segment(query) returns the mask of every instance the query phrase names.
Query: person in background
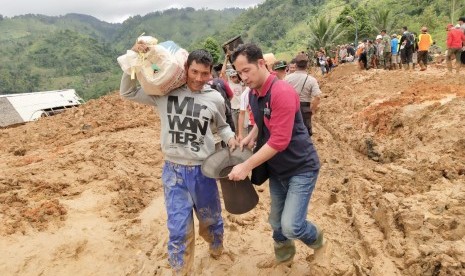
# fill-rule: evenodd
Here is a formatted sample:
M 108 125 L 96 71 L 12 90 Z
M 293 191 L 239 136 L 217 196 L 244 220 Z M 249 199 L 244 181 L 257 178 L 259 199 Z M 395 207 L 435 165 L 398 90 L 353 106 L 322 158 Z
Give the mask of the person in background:
M 413 48 L 412 61 L 412 69 L 415 69 L 416 65 L 418 62 L 418 36 L 416 32 L 412 32 L 412 33 L 414 40 Z
M 392 58 L 391 61 L 391 65 L 392 69 L 397 69 L 397 68 L 401 69 L 400 62 L 400 58 L 398 50 L 399 48 L 399 41 L 397 37 L 397 34 L 393 34 L 391 37 L 391 54 Z
M 460 28 L 465 35 L 465 16 L 462 17 L 460 17 L 458 21 L 458 24 L 460 24 Z M 465 43 L 462 48 L 461 59 L 462 64 L 465 65 Z
M 460 17 L 458 20 L 458 24 L 460 25 L 460 29 L 464 32 L 465 35 L 465 16 L 462 16 L 464 17 Z
M 379 68 L 382 64 L 384 67 L 384 55 L 383 57 L 384 49 L 384 45 L 382 42 L 382 37 L 381 35 L 377 35 L 374 46 L 375 48 L 375 63 L 373 67 L 376 69 L 380 69 Z
M 225 111 L 226 121 L 231 128 L 234 133 L 236 128 L 234 122 L 232 117 L 232 113 L 230 100 L 231 100 L 233 96 L 233 92 L 231 90 L 229 86 L 223 79 L 218 77 L 217 69 L 214 67 L 212 71 L 212 77 L 213 77 L 208 83 L 210 86 L 221 94 L 225 101 Z
M 288 74 L 294 73 L 296 70 L 296 63 L 294 59 L 292 59 L 289 64 L 288 69 Z
M 300 112 L 301 112 L 304 124 L 306 127 L 310 136 L 313 134 L 312 129 L 311 119 L 313 114 L 316 114 L 320 101 L 321 91 L 319 87 L 318 82 L 315 78 L 307 73 L 308 64 L 308 60 L 307 56 L 302 55 L 298 55 L 295 59 L 296 60 L 297 70 L 292 74 L 287 75 L 285 79 L 288 83 L 292 85 L 299 95 L 300 105 Z
M 335 66 L 334 63 L 333 59 L 329 56 L 327 56 L 326 59 L 326 72 L 328 73 L 332 71 Z
M 165 161 L 162 176 L 169 234 L 168 247 L 168 260 L 175 275 L 191 275 L 193 271 L 195 237 L 193 211 L 199 220 L 199 235 L 208 242 L 211 256 L 217 258 L 223 253 L 223 220 L 221 216 L 221 204 L 216 180 L 205 176 L 201 170 L 201 165 L 205 158 L 215 151 L 215 143 L 212 129 L 214 128 L 225 143 L 232 149 L 236 146 L 234 133 L 226 122 L 224 100 L 219 93 L 206 84 L 211 78 L 211 72 L 213 61 L 211 54 L 202 49 L 191 52 L 188 56 L 186 64 L 187 83 L 163 96 L 154 96 L 146 94 L 143 89 L 137 86 L 137 80 L 131 80 L 130 75 L 123 73 L 120 88 L 120 95 L 124 98 L 140 103 L 154 106 L 158 111 L 161 122 L 161 147 Z M 139 42 L 134 45 L 132 50 L 138 53 L 148 51 L 148 47 L 145 43 Z
M 324 52 L 319 51 L 318 54 L 318 63 L 322 73 L 322 75 L 325 75 L 327 72 L 327 68 L 326 70 L 327 65 L 326 58 Z
M 432 38 L 428 31 L 427 26 L 426 28 L 425 26 L 421 28 L 421 33 L 418 38 L 418 62 L 420 66 L 420 71 L 424 71 L 427 69 L 428 59 L 428 55 L 429 49 L 433 42 Z
M 383 51 L 384 69 L 386 70 L 390 70 L 392 66 L 391 65 L 392 50 L 391 49 L 391 40 L 389 36 L 386 31 L 386 30 L 382 29 L 381 32 L 382 39 L 381 43 L 383 46 Z
M 367 61 L 366 70 L 368 70 L 371 68 L 376 68 L 375 66 L 376 64 L 375 51 L 376 53 L 375 48 L 372 41 L 371 40 L 367 40 L 367 44 L 366 51 Z
M 263 119 L 263 136 L 258 138 L 266 141 L 260 149 L 244 162 L 236 165 L 228 175 L 230 180 L 238 181 L 246 178 L 250 173 L 252 169 L 266 162 L 269 174 L 269 185 L 271 201 L 271 208 L 269 218 L 273 233 L 275 259 L 277 263 L 292 261 L 296 252 L 294 240 L 301 240 L 307 247 L 317 250 L 323 247 L 324 241 L 323 231 L 313 223 L 307 220 L 308 206 L 318 177 L 320 165 L 318 155 L 301 117 L 299 102 L 299 96 L 290 84 L 271 75 L 266 68 L 261 49 L 254 44 L 241 44 L 232 55 L 232 61 L 241 78 L 252 89 L 249 103 L 255 118 Z M 245 146 L 251 147 L 257 139 L 259 131 L 256 124 L 249 135 L 240 142 L 241 149 Z M 260 111 L 259 100 L 267 110 Z
M 278 79 L 282 80 L 285 78 L 286 74 L 286 70 L 287 66 L 286 61 L 281 60 L 277 60 L 273 65 L 273 71 L 275 71 L 278 78 Z
M 402 63 L 405 70 L 413 69 L 413 61 L 412 59 L 414 48 L 415 39 L 412 33 L 408 32 L 408 29 L 406 26 L 402 27 L 403 33 L 399 43 L 400 43 L 400 50 Z
M 350 45 L 347 45 L 347 50 L 348 56 L 352 56 L 353 57 L 355 56 L 355 52 L 354 45 L 352 42 Z M 352 60 L 353 62 L 353 59 Z
M 356 55 L 358 59 L 359 68 L 362 70 L 367 68 L 367 61 L 366 50 L 366 46 L 365 42 L 360 42 L 359 46 L 358 44 Z
M 456 62 L 456 71 L 457 75 L 460 71 L 461 65 L 461 55 L 463 43 L 465 42 L 465 34 L 459 29 L 454 28 L 453 24 L 448 24 L 446 28 L 448 32 L 447 35 L 447 42 L 446 40 L 447 48 L 447 54 L 446 59 L 448 71 L 452 73 L 452 57 L 455 56 Z
M 340 62 L 345 64 L 346 60 L 348 53 L 347 49 L 345 45 L 341 45 L 339 49 L 339 54 Z
M 241 103 L 238 124 L 244 127 L 239 129 L 237 137 L 238 142 L 239 142 L 250 133 L 251 130 L 254 125 L 254 120 L 253 115 L 250 110 L 249 99 L 250 88 L 248 86 L 244 91 L 241 96 Z
M 225 59 L 221 71 L 220 75 L 223 79 L 228 85 L 233 93 L 233 97 L 230 99 L 231 105 L 231 112 L 234 126 L 236 127 L 235 132 L 237 133 L 238 120 L 240 104 L 240 97 L 245 88 L 238 77 L 237 72 L 233 69 L 231 65 L 228 65 L 229 61 L 229 52 L 225 55 Z

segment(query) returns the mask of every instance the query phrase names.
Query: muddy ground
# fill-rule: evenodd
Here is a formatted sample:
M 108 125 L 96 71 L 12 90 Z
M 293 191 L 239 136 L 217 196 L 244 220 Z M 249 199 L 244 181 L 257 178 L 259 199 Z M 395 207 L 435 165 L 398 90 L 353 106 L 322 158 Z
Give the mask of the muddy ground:
M 297 242 L 298 252 L 293 264 L 274 266 L 271 229 L 267 222 L 270 199 L 267 185 L 257 188 L 261 201 L 253 211 L 239 216 L 222 211 L 225 219 L 225 243 L 228 253 L 216 260 L 209 257 L 207 244 L 198 236 L 196 241 L 195 264 L 197 275 L 465 275 L 465 75 L 446 74 L 445 69 L 432 67 L 424 72 L 387 71 L 381 70 L 360 71 L 353 65 L 339 66 L 329 77 L 319 78 L 323 94 L 319 113 L 314 116 L 314 141 L 322 162 L 320 175 L 309 209 L 309 218 L 326 230 L 327 246 L 316 252 Z M 151 108 L 123 100 L 115 93 L 60 114 L 23 125 L 0 130 L 0 270 L 2 275 L 170 275 L 166 252 L 167 242 L 166 218 L 160 177 L 163 158 L 160 152 L 158 115 Z

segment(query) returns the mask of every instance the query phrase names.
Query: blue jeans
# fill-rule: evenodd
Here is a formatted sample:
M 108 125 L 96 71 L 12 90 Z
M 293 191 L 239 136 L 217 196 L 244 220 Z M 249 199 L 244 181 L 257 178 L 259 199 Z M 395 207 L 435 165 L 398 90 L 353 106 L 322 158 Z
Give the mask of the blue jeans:
M 193 209 L 199 221 L 199 233 L 210 245 L 210 249 L 214 250 L 222 248 L 223 242 L 223 221 L 221 215 L 221 208 L 218 189 L 215 179 L 209 178 L 202 174 L 200 166 L 190 166 L 180 165 L 166 161 L 163 168 L 162 179 L 164 190 L 165 202 L 168 218 L 167 224 L 169 232 L 168 251 L 170 265 L 176 271 L 188 271 L 192 268 L 195 239 L 194 234 Z
M 289 239 L 298 239 L 308 245 L 310 245 L 316 241 L 318 232 L 315 225 L 311 222 L 306 220 L 309 202 L 317 180 L 319 170 L 299 174 L 286 179 L 281 179 L 272 175 L 269 180 L 271 200 L 271 208 L 269 220 L 273 230 L 273 239 L 277 242 L 283 242 Z

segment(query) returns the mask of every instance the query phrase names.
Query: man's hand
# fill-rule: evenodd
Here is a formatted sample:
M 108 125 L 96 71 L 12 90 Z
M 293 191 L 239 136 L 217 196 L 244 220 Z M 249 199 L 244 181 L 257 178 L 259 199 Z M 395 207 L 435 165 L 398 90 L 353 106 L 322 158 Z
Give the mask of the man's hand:
M 148 52 L 149 48 L 146 43 L 142 41 L 137 41 L 131 49 L 133 51 L 139 53 L 144 53 Z
M 233 138 L 230 138 L 228 142 L 228 146 L 230 150 L 230 151 L 234 151 L 234 150 L 239 144 L 235 137 L 231 137 Z
M 249 149 L 253 149 L 253 148 L 255 144 L 255 140 L 253 139 L 252 139 L 251 135 L 247 135 L 247 136 L 239 141 L 239 146 L 241 150 L 241 152 L 244 148 L 244 146 L 248 147 Z
M 252 169 L 247 166 L 245 162 L 243 163 L 241 163 L 233 167 L 232 171 L 228 174 L 229 179 L 235 181 L 239 181 L 245 179 L 250 173 Z
M 320 97 L 319 96 L 312 98 L 311 111 L 314 116 L 317 113 L 320 101 Z
M 318 106 L 312 106 L 311 111 L 314 116 L 316 114 L 318 110 Z

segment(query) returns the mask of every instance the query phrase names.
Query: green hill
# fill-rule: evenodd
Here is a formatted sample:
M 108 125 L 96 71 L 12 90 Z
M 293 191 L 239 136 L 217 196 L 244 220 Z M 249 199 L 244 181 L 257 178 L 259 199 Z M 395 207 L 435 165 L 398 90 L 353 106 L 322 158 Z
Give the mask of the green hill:
M 188 49 L 192 45 L 198 43 L 219 29 L 224 28 L 244 10 L 238 9 L 229 9 L 221 11 L 201 9 L 197 11 L 191 8 L 175 9 L 130 18 L 122 24 L 110 24 L 87 15 L 73 14 L 57 17 L 30 14 L 11 18 L 0 17 L 0 92 L 4 94 L 70 88 L 74 88 L 85 99 L 96 98 L 109 92 L 118 89 L 121 71 L 117 63 L 116 58 L 130 48 L 139 35 L 143 33 L 157 37 L 159 41 L 174 40 L 181 46 Z
M 358 39 L 374 38 L 380 29 L 387 29 L 389 33 L 399 33 L 402 26 L 408 26 L 410 30 L 417 31 L 423 26 L 427 26 L 438 45 L 444 47 L 446 34 L 444 30 L 446 23 L 456 23 L 459 16 L 465 15 L 465 1 L 461 0 L 268 0 L 253 8 L 245 9 L 227 9 L 219 11 L 193 8 L 173 9 L 130 18 L 121 24 L 111 24 L 87 15 L 73 14 L 56 17 L 32 14 L 8 18 L 0 16 L 0 93 L 13 93 L 70 88 L 75 88 L 85 99 L 96 98 L 119 87 L 120 69 L 115 59 L 126 51 L 142 33 L 157 37 L 159 41 L 172 40 L 189 50 L 200 46 L 207 37 L 212 37 L 220 43 L 240 34 L 245 42 L 257 42 L 265 52 L 273 52 L 277 57 L 289 59 L 299 51 L 315 48 L 317 44 L 312 41 L 312 33 L 320 19 L 325 18 L 329 20 L 329 27 L 340 24 L 336 34 L 325 40 L 325 47 L 355 41 L 355 23 L 346 19 L 349 15 L 357 21 Z

